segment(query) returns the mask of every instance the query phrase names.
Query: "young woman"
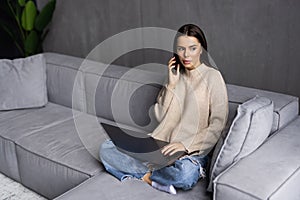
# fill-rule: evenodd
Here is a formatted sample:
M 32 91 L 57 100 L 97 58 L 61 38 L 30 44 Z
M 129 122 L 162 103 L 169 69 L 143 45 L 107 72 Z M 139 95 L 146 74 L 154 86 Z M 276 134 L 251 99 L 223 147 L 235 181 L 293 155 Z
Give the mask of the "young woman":
M 102 144 L 100 151 L 100 157 L 107 171 L 114 175 L 120 180 L 130 177 L 141 179 L 158 189 L 174 194 L 176 194 L 176 188 L 187 190 L 191 189 L 198 181 L 200 178 L 205 176 L 204 170 L 208 160 L 207 155 L 215 145 L 226 123 L 228 112 L 228 103 L 226 86 L 220 72 L 212 67 L 207 66 L 207 44 L 205 36 L 203 32 L 198 26 L 191 24 L 187 24 L 180 28 L 174 40 L 174 57 L 169 60 L 168 65 L 168 82 L 162 89 L 157 98 L 157 102 L 154 107 L 154 112 L 159 124 L 157 128 L 152 132 L 151 136 L 157 139 L 169 142 L 170 143 L 161 149 L 164 155 L 173 155 L 178 152 L 185 152 L 185 154 L 178 159 L 172 164 L 159 169 L 150 170 L 146 164 L 118 151 L 110 140 Z

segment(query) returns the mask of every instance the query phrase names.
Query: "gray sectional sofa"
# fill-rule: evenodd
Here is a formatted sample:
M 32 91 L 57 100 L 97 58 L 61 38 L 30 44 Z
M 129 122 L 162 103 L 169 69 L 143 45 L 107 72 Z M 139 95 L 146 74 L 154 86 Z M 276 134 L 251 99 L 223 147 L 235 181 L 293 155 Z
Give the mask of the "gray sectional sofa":
M 106 172 L 98 158 L 99 145 L 108 138 L 101 126 L 100 122 L 112 124 L 146 133 L 152 130 L 155 126 L 147 112 L 154 103 L 156 96 L 160 89 L 165 78 L 163 74 L 137 69 L 133 72 L 128 68 L 121 66 L 109 66 L 91 61 L 87 62 L 80 58 L 54 53 L 44 53 L 46 73 L 47 98 L 42 105 L 20 109 L 1 109 L 0 114 L 0 171 L 10 177 L 49 199 L 65 200 L 70 199 L 194 199 L 203 200 L 214 199 L 219 200 L 290 199 L 300 199 L 300 192 L 299 188 L 300 178 L 300 118 L 298 114 L 298 98 L 288 95 L 227 84 L 230 110 L 227 127 L 224 131 L 220 140 L 211 154 L 212 161 L 207 169 L 207 177 L 199 181 L 197 185 L 190 191 L 178 191 L 178 195 L 172 195 L 155 190 L 140 180 L 129 180 L 120 182 Z M 247 117 L 249 128 L 242 139 L 240 149 L 232 149 L 231 141 L 237 144 L 236 138 L 241 137 L 235 126 Z M 219 166 L 223 155 L 236 151 L 236 156 L 225 165 Z M 257 127 L 261 123 L 265 126 L 264 133 L 259 133 L 259 139 L 249 139 L 257 133 Z M 241 154 L 247 143 L 247 153 Z M 271 109 L 271 117 L 264 121 Z M 151 84 L 147 80 L 153 80 L 156 84 Z M 244 103 L 254 98 L 250 103 Z M 240 118 L 236 118 L 238 111 Z M 215 177 L 211 180 L 213 173 Z

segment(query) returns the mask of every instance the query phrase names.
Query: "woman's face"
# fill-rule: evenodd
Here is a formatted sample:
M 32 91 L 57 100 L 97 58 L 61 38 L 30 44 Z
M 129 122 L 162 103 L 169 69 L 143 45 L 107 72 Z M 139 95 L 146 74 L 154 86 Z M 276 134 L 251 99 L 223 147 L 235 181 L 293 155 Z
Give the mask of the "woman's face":
M 194 69 L 200 65 L 201 64 L 200 57 L 200 56 L 202 52 L 202 48 L 200 43 L 196 37 L 190 36 L 179 36 L 177 39 L 177 45 L 176 50 L 179 57 L 180 61 L 186 69 L 190 70 Z

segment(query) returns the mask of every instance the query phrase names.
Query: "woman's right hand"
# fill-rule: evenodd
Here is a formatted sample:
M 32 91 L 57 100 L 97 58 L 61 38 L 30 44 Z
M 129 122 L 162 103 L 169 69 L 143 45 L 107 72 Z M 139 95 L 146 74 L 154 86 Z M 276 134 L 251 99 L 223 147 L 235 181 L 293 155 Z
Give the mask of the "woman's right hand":
M 176 85 L 179 80 L 180 74 L 179 69 L 180 67 L 178 63 L 176 67 L 176 61 L 175 57 L 173 57 L 169 60 L 168 67 L 169 72 L 168 75 L 169 73 L 168 87 L 169 87 L 173 89 L 174 89 Z M 175 68 L 177 69 L 174 69 Z M 177 73 L 174 73 L 175 72 Z

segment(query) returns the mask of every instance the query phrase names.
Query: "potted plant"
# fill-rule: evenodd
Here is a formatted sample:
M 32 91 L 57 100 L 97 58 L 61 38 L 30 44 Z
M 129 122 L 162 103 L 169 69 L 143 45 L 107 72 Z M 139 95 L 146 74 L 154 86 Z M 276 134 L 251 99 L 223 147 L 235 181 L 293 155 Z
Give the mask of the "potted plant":
M 52 18 L 54 10 L 55 10 L 56 0 L 51 0 L 39 11 L 34 0 L 7 0 L 7 7 L 6 5 L 7 14 L 12 18 L 13 24 L 10 23 L 4 20 L 0 21 L 0 27 L 10 36 L 19 52 L 22 57 L 26 57 L 32 55 L 42 52 L 43 50 L 42 44 L 48 32 L 46 29 Z

